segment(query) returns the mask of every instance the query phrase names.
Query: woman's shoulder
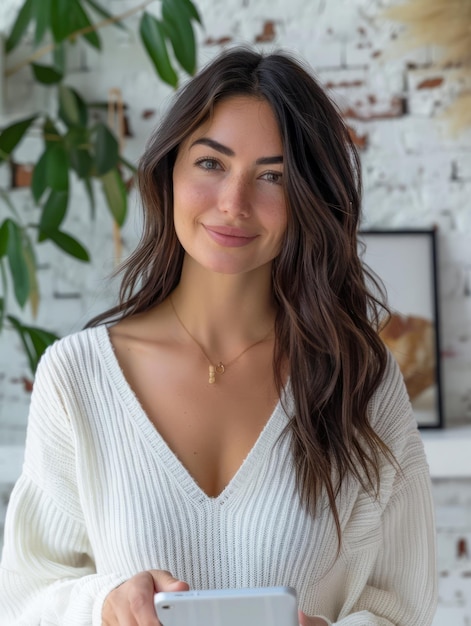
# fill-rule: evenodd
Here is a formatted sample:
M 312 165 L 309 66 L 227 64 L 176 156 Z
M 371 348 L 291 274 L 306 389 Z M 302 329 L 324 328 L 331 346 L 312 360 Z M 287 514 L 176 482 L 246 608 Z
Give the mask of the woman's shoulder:
M 41 373 L 46 371 L 50 374 L 59 371 L 63 372 L 72 371 L 77 371 L 79 368 L 88 366 L 100 357 L 101 354 L 108 349 L 109 341 L 108 330 L 105 325 L 100 325 L 95 327 L 90 327 L 67 335 L 58 339 L 46 349 L 39 362 L 36 375 L 41 375 Z
M 388 396 L 394 397 L 402 394 L 405 389 L 404 380 L 400 368 L 396 359 L 390 350 L 387 348 L 386 357 L 386 365 L 381 382 L 376 392 L 376 395 L 390 397 Z
M 387 364 L 381 381 L 371 399 L 369 407 L 370 421 L 375 430 L 383 440 L 390 443 L 395 442 L 403 442 L 411 435 L 417 431 L 417 422 L 415 418 L 401 371 L 395 357 L 388 351 Z
M 59 358 L 64 355 L 69 355 L 75 352 L 90 352 L 96 349 L 100 344 L 105 336 L 108 335 L 108 329 L 106 325 L 102 324 L 97 326 L 89 327 L 66 335 L 58 339 L 46 349 L 44 356 L 48 356 L 51 359 Z
M 113 363 L 111 348 L 106 346 L 109 342 L 106 325 L 88 328 L 65 336 L 57 340 L 46 349 L 41 358 L 36 369 L 33 383 L 32 402 L 36 412 L 39 405 L 45 405 L 52 406 L 55 402 L 57 408 L 74 399 L 81 397 L 90 396 L 100 392 L 101 385 L 110 374 L 109 365 Z

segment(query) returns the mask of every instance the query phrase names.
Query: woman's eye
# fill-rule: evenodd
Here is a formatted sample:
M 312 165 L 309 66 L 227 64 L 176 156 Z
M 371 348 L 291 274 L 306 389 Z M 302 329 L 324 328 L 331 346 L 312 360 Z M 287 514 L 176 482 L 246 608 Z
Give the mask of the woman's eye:
M 262 178 L 267 181 L 271 183 L 277 184 L 281 184 L 282 182 L 282 173 L 280 172 L 266 172 L 266 173 L 262 175 Z
M 206 157 L 196 161 L 196 165 L 201 168 L 205 170 L 215 170 L 219 168 L 220 166 L 217 160 L 212 158 L 208 158 Z

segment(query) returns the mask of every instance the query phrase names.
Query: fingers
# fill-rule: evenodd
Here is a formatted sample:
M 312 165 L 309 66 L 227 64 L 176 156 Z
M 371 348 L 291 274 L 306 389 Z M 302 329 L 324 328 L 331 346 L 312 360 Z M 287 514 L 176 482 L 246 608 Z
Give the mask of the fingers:
M 186 583 L 174 577 L 170 572 L 162 570 L 150 570 L 148 573 L 152 576 L 154 583 L 155 593 L 162 591 L 184 591 L 189 590 L 189 585 Z
M 108 594 L 103 607 L 102 616 L 102 622 L 103 626 L 159 626 L 153 605 L 154 587 L 154 580 L 152 575 L 148 572 L 142 572 L 131 578 Z
M 299 623 L 300 626 L 328 626 L 327 622 L 323 618 L 315 617 L 310 617 L 306 616 L 301 610 L 298 611 Z
M 159 591 L 184 591 L 189 589 L 188 584 L 172 576 L 169 572 L 160 570 L 152 570 L 139 573 L 109 593 L 104 604 L 102 614 L 102 626 L 160 626 L 154 607 L 154 595 Z
M 154 581 L 150 572 L 145 572 L 137 576 L 129 587 L 127 593 L 127 598 L 124 599 L 125 603 L 123 614 L 130 613 L 133 620 L 129 624 L 134 626 L 134 622 L 139 626 L 157 626 L 159 623 L 155 613 L 153 600 L 154 596 Z

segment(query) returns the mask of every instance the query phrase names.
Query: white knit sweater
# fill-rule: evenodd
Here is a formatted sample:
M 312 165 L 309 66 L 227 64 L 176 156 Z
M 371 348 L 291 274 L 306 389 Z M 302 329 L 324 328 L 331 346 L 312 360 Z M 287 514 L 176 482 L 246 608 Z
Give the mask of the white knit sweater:
M 343 536 L 342 551 L 337 558 L 337 534 L 326 501 L 314 519 L 304 512 L 297 494 L 288 437 L 278 439 L 288 419 L 279 404 L 233 480 L 217 498 L 209 497 L 201 490 L 147 418 L 120 370 L 105 326 L 79 332 L 55 343 L 42 359 L 36 377 L 31 404 L 23 472 L 13 492 L 8 510 L 0 577 L 0 625 L 11 626 L 101 626 L 102 603 L 110 590 L 137 572 L 148 569 L 166 569 L 195 589 L 287 585 L 297 589 L 301 609 L 309 615 L 317 615 L 338 626 L 426 626 L 431 623 L 436 599 L 434 523 L 428 472 L 422 445 L 397 366 L 391 359 L 386 378 L 370 404 L 371 420 L 400 463 L 402 473 L 386 462 L 382 469 L 380 498 L 375 500 L 350 479 L 338 499 Z

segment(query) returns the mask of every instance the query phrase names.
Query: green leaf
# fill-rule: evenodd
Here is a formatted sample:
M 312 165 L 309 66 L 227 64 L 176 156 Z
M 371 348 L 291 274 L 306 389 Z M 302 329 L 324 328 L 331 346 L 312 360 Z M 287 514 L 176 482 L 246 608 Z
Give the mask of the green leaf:
M 67 154 L 64 147 L 61 143 L 58 143 L 50 146 L 47 151 L 48 152 L 46 173 L 46 181 L 49 187 L 57 191 L 64 191 L 68 190 L 69 184 L 69 166 Z
M 62 141 L 62 137 L 59 132 L 53 121 L 47 116 L 43 125 L 43 138 L 46 144 L 55 144 L 60 141 Z
M 106 19 L 112 19 L 113 15 L 106 10 L 100 5 L 92 0 L 84 0 L 88 4 L 94 9 L 96 13 L 97 13 Z M 121 29 L 127 30 L 123 23 L 120 21 L 114 21 L 112 24 Z
M 88 195 L 91 211 L 91 215 L 92 219 L 94 219 L 96 214 L 96 208 L 95 197 L 93 187 L 90 178 L 86 177 L 83 180 L 83 181 L 87 195 Z
M 199 23 L 202 24 L 202 20 L 198 11 L 196 7 L 191 1 L 192 0 L 177 0 L 179 4 L 181 4 L 183 9 L 185 9 L 187 13 L 190 18 L 195 20 Z
M 17 46 L 24 34 L 32 18 L 33 14 L 32 10 L 33 8 L 33 0 L 26 0 L 19 12 L 8 37 L 5 46 L 6 53 L 10 52 Z
M 8 315 L 8 319 L 20 337 L 24 348 L 27 355 L 31 372 L 34 376 L 39 360 L 48 346 L 53 344 L 59 337 L 55 334 L 49 331 L 36 327 L 24 325 L 16 318 Z
M 33 15 L 36 22 L 35 37 L 35 45 L 38 46 L 43 39 L 46 32 L 50 27 L 51 5 L 51 0 L 34 0 L 33 5 Z
M 36 271 L 36 261 L 34 249 L 28 236 L 24 232 L 24 255 L 28 271 L 28 275 L 30 287 L 29 294 L 29 300 L 33 317 L 37 316 L 39 305 L 39 288 Z
M 74 1 L 71 7 L 71 18 L 73 21 L 75 31 L 92 25 L 92 22 L 79 2 Z M 81 35 L 91 45 L 99 51 L 101 48 L 101 42 L 99 36 L 95 30 Z
M 140 34 L 143 44 L 153 63 L 157 72 L 163 81 L 172 86 L 176 87 L 178 83 L 178 78 L 176 73 L 170 62 L 165 40 L 165 32 L 161 22 L 146 12 L 144 12 L 140 22 Z
M 196 47 L 194 34 L 192 26 L 186 10 L 180 3 L 174 0 L 163 0 L 162 11 L 163 25 L 170 39 L 176 58 L 180 64 L 189 74 L 194 74 L 196 67 Z
M 42 241 L 48 238 L 51 232 L 58 230 L 67 212 L 68 200 L 68 191 L 57 191 L 51 190 L 47 200 L 43 207 L 39 225 L 39 230 L 38 241 Z
M 86 126 L 88 121 L 88 113 L 87 106 L 78 93 L 73 89 L 64 85 L 59 85 L 59 116 L 67 126 Z
M 34 374 L 37 366 L 37 361 L 34 353 L 29 339 L 29 335 L 24 327 L 18 319 L 12 316 L 7 316 L 7 318 L 14 328 L 18 334 L 22 342 L 25 352 L 27 356 L 31 372 Z
M 47 144 L 45 149 L 43 153 L 36 163 L 34 167 L 32 178 L 31 187 L 31 191 L 34 199 L 38 203 L 47 187 L 46 177 L 47 163 L 47 152 L 50 148 L 51 144 Z
M 84 248 L 80 242 L 67 233 L 56 230 L 58 231 L 53 231 L 48 234 L 48 238 L 53 241 L 56 245 L 68 254 L 82 261 L 89 262 L 90 258 L 88 251 Z
M 101 177 L 102 185 L 106 200 L 111 213 L 114 219 L 119 226 L 122 226 L 125 220 L 127 211 L 127 195 L 126 188 L 118 169 L 116 168 L 111 170 Z
M 69 184 L 68 178 L 69 168 L 68 157 L 63 145 L 60 143 L 51 143 L 47 144 L 45 149 L 35 166 L 33 172 L 31 188 L 34 199 L 39 202 L 45 190 L 49 187 L 57 191 L 67 191 Z
M 15 296 L 18 303 L 23 308 L 29 296 L 30 289 L 29 273 L 24 251 L 23 234 L 21 227 L 12 220 L 7 218 L 8 228 L 8 235 L 7 252 L 10 270 L 12 276 Z
M 66 51 L 65 44 L 59 44 L 54 48 L 53 55 L 54 63 L 54 67 L 63 74 L 65 73 L 66 65 Z
M 8 241 L 9 230 L 8 229 L 8 220 L 5 220 L 2 224 L 0 228 L 0 258 L 6 255 L 7 251 Z
M 91 143 L 88 130 L 80 127 L 71 127 L 64 138 L 67 152 L 68 152 L 71 167 L 75 170 L 79 178 L 83 178 L 89 175 L 92 169 L 93 164 L 89 149 Z
M 4 297 L 1 298 L 0 309 L 0 333 L 3 327 L 7 299 L 6 295 L 8 292 L 8 283 L 7 276 L 5 268 L 4 259 L 0 258 L 0 275 Z
M 0 333 L 3 329 L 4 320 L 5 306 L 5 298 L 1 297 L 0 298 Z
M 31 65 L 35 79 L 39 82 L 48 85 L 60 83 L 64 75 L 66 67 L 65 66 L 65 48 L 64 44 L 58 44 L 53 51 L 53 63 L 50 67 L 42 64 L 31 63 Z
M 40 328 L 29 326 L 25 326 L 24 328 L 29 335 L 35 352 L 35 356 L 36 366 L 43 353 L 44 353 L 48 346 L 53 344 L 59 337 L 55 334 Z
M 96 175 L 101 176 L 117 166 L 119 155 L 119 150 L 118 141 L 108 127 L 102 123 L 96 125 L 93 135 L 94 156 Z
M 63 73 L 62 73 L 53 67 L 40 64 L 31 63 L 31 65 L 35 79 L 39 82 L 47 85 L 56 84 L 60 82 L 63 77 Z
M 78 0 L 53 0 L 51 7 L 51 28 L 55 42 L 59 43 L 68 38 L 73 39 L 76 32 L 93 25 L 87 14 Z M 95 30 L 81 35 L 84 39 L 94 47 L 100 50 L 101 46 L 99 37 Z
M 4 159 L 5 155 L 9 155 L 21 140 L 37 116 L 35 115 L 15 123 L 3 129 L 0 135 L 0 161 Z
M 73 30 L 73 25 L 70 19 L 70 14 L 71 4 L 75 2 L 75 0 L 56 0 L 51 3 L 51 29 L 53 36 L 55 42 L 60 42 L 67 38 Z
M 57 191 L 67 191 L 69 186 L 69 164 L 66 151 L 62 143 L 54 143 L 47 144 L 43 153 L 36 164 L 33 173 L 31 187 L 34 199 L 38 202 L 46 188 L 49 187 Z

